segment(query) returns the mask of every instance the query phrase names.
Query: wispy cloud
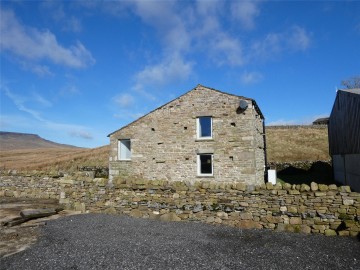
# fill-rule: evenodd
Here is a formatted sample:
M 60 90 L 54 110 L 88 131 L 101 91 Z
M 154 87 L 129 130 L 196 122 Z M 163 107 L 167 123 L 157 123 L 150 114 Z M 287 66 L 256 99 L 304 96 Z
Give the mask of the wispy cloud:
M 31 97 L 27 97 L 18 95 L 13 93 L 9 88 L 5 86 L 1 86 L 0 91 L 3 91 L 8 98 L 13 102 L 18 110 L 23 112 L 30 116 L 30 121 L 35 121 L 36 125 L 52 131 L 64 132 L 73 137 L 79 137 L 87 139 L 91 139 L 93 138 L 88 128 L 81 125 L 69 124 L 60 123 L 58 122 L 49 120 L 42 116 L 41 112 L 38 110 L 30 108 L 26 105 L 27 101 L 36 99 L 36 101 L 44 104 L 51 105 L 51 103 L 39 95 L 35 94 Z M 2 120 L 1 125 L 9 125 L 9 122 L 3 121 Z
M 279 119 L 274 121 L 273 121 L 266 124 L 268 126 L 274 126 L 291 125 L 297 125 L 304 124 L 298 120 L 291 120 Z
M 44 10 L 54 21 L 60 25 L 63 31 L 79 32 L 82 31 L 82 26 L 81 21 L 77 18 L 71 15 L 67 15 L 67 14 L 64 9 L 64 5 L 63 2 L 59 1 L 43 1 L 40 6 L 44 9 Z
M 17 95 L 16 95 L 5 86 L 1 86 L 1 90 L 3 90 L 6 96 L 13 101 L 18 110 L 30 114 L 31 116 L 39 121 L 45 122 L 43 121 L 45 121 L 41 116 L 41 115 L 38 111 L 31 109 L 26 106 L 25 105 L 26 100 L 28 99 L 23 96 Z
M 53 74 L 48 66 L 36 63 L 24 61 L 25 60 L 19 60 L 20 66 L 25 70 L 27 70 L 32 72 L 36 74 L 40 77 L 43 77 L 53 75 Z
M 301 51 L 308 49 L 311 43 L 311 34 L 307 32 L 304 28 L 297 26 L 293 26 L 286 37 L 288 41 L 288 45 L 290 49 L 297 50 L 303 50 Z
M 51 102 L 39 94 L 37 93 L 33 93 L 32 96 L 33 96 L 33 100 L 38 103 L 46 107 L 50 107 L 52 106 L 52 102 Z
M 67 97 L 73 96 L 79 94 L 80 92 L 80 91 L 76 85 L 72 84 L 68 84 L 61 88 L 61 90 L 59 92 L 60 96 Z
M 254 84 L 259 82 L 263 80 L 263 75 L 261 73 L 257 72 L 250 72 L 246 71 L 242 73 L 240 79 L 241 77 L 241 82 L 244 84 Z
M 311 115 L 305 116 L 301 118 L 297 119 L 279 119 L 265 124 L 268 126 L 287 125 L 308 125 L 312 124 L 312 122 L 319 118 L 329 117 L 329 115 L 327 114 L 319 114 L 315 115 Z
M 81 130 L 72 130 L 74 131 L 70 131 L 69 134 L 72 137 L 78 137 L 89 140 L 93 139 L 93 136 L 88 132 Z
M 133 119 L 134 120 L 139 118 L 143 116 L 145 114 L 141 113 L 134 113 L 127 111 L 121 111 L 121 113 L 119 113 L 113 114 L 113 117 L 116 118 L 129 121 L 129 119 Z
M 178 80 L 183 80 L 188 78 L 192 70 L 192 63 L 184 61 L 182 57 L 177 54 L 175 54 L 168 57 L 159 63 L 154 65 L 149 65 L 135 75 L 135 79 L 136 83 L 134 89 L 138 91 L 144 89 L 144 86 L 153 85 L 157 86 L 166 84 L 173 81 Z
M 127 108 L 134 104 L 135 100 L 133 96 L 127 93 L 123 93 L 118 95 L 113 98 L 114 102 L 120 106 L 122 108 Z
M 258 7 L 259 2 L 251 1 L 231 1 L 230 6 L 231 14 L 232 18 L 241 22 L 241 26 L 246 29 L 253 29 L 255 26 L 255 19 L 260 13 L 260 11 Z
M 205 52 L 209 60 L 220 66 L 226 65 L 235 66 L 242 65 L 244 62 L 243 51 L 241 42 L 227 33 L 222 27 L 219 21 L 218 12 L 225 5 L 220 1 L 198 1 L 193 5 L 176 1 L 170 1 L 162 2 L 161 5 L 151 1 L 134 1 L 128 7 L 146 23 L 154 28 L 158 34 L 163 47 L 163 54 L 158 62 L 148 64 L 134 76 L 135 82 L 131 89 L 141 94 L 146 98 L 153 100 L 155 99 L 154 95 L 149 93 L 146 88 L 155 86 L 160 87 L 170 83 L 187 80 L 193 74 L 196 63 L 194 59 L 188 60 L 187 55 L 194 53 L 197 49 L 201 53 Z
M 261 13 L 261 1 L 204 1 L 200 0 L 191 2 L 185 1 L 162 1 L 160 5 L 157 1 L 147 1 L 136 0 L 132 1 L 121 1 L 115 5 L 114 3 L 96 6 L 112 15 L 126 16 L 129 12 L 136 15 L 145 24 L 155 30 L 161 47 L 157 52 L 156 62 L 152 56 L 133 76 L 134 80 L 133 86 L 129 87 L 129 91 L 134 91 L 151 100 L 156 100 L 155 94 L 146 90 L 156 87 L 160 88 L 171 83 L 188 80 L 192 76 L 196 76 L 195 66 L 199 65 L 200 54 L 205 63 L 221 67 L 243 68 L 255 61 L 266 61 L 275 59 L 283 54 L 307 50 L 311 44 L 311 34 L 305 28 L 295 25 L 278 32 L 266 33 L 256 40 L 252 38 L 245 38 L 242 34 L 245 30 L 246 34 L 256 28 L 256 23 Z M 252 83 L 262 79 L 261 74 L 243 74 L 242 83 Z M 87 8 L 95 8 L 96 4 L 90 4 Z M 236 27 L 237 31 L 230 30 Z
M 39 69 L 39 62 L 46 60 L 53 62 L 55 64 L 66 66 L 73 68 L 84 68 L 94 64 L 95 61 L 91 54 L 79 40 L 73 45 L 68 48 L 66 48 L 59 44 L 55 35 L 48 30 L 39 30 L 35 28 L 22 25 L 15 16 L 13 12 L 8 10 L 0 9 L 0 30 L 2 34 L 0 41 L 1 50 L 5 50 L 20 58 L 22 62 L 30 62 L 29 67 L 34 66 Z M 34 72 L 46 73 L 49 69 L 43 67 L 42 69 L 34 70 Z
M 18 115 L 11 115 L 3 114 L 2 112 L 0 119 L 0 130 L 4 131 L 9 130 L 13 130 L 17 128 L 22 128 L 29 129 L 33 128 L 37 121 L 33 121 L 29 120 L 29 118 Z
M 282 32 L 274 33 L 270 33 L 265 36 L 262 40 L 254 41 L 249 52 L 249 59 L 256 60 L 263 60 L 275 58 L 285 52 L 303 51 L 309 48 L 311 44 L 311 34 L 303 28 L 296 25 L 289 28 Z
M 234 38 L 223 32 L 218 32 L 214 37 L 214 39 L 210 40 L 210 47 L 209 45 L 211 59 L 213 59 L 216 64 L 220 66 L 223 65 L 236 66 L 240 66 L 244 64 L 244 60 L 242 47 L 241 43 L 238 39 Z

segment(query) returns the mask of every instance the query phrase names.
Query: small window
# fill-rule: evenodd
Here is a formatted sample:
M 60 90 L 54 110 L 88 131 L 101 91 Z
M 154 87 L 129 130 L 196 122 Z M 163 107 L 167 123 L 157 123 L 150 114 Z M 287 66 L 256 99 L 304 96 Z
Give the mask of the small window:
M 203 139 L 212 138 L 212 117 L 208 116 L 204 116 L 206 117 L 201 117 L 197 118 L 197 138 L 199 139 Z
M 199 154 L 197 158 L 198 168 L 198 175 L 201 176 L 213 176 L 213 154 Z
M 131 160 L 131 143 L 130 139 L 120 139 L 118 143 L 119 160 Z

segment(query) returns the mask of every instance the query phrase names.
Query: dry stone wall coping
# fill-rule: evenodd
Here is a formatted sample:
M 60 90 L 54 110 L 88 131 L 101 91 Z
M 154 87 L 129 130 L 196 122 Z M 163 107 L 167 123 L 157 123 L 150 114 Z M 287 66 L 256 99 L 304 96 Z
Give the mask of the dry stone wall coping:
M 352 192 L 349 186 L 341 186 L 312 183 L 308 185 L 275 184 L 267 183 L 259 186 L 249 185 L 240 182 L 188 181 L 147 180 L 139 179 L 114 179 L 111 187 L 106 178 L 93 178 L 78 174 L 59 178 L 45 177 L 41 178 L 8 176 L 0 176 L 0 196 L 40 198 L 55 198 L 67 208 L 87 212 L 101 212 L 119 214 L 127 214 L 135 217 L 159 219 L 169 221 L 200 221 L 213 224 L 221 224 L 243 228 L 263 228 L 284 231 L 308 233 L 319 233 L 327 235 L 354 236 L 360 235 L 360 193 Z

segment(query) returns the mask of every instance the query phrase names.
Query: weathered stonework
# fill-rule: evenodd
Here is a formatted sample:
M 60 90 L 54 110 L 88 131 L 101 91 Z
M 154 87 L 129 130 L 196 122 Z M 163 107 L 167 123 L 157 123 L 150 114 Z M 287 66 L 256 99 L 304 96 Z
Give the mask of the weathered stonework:
M 263 228 L 281 231 L 309 233 L 318 233 L 326 235 L 357 236 L 360 232 L 360 193 L 352 192 L 348 186 L 320 185 L 313 183 L 309 186 L 305 184 L 301 185 L 279 184 L 273 185 L 269 183 L 259 186 L 247 185 L 243 183 L 209 181 L 195 182 L 131 179 L 116 179 L 112 188 L 108 187 L 108 179 L 102 178 L 89 178 L 84 173 L 60 178 L 42 177 L 0 176 L 0 197 L 56 198 L 67 208 L 84 212 L 98 212 L 116 214 L 125 214 L 141 218 L 152 218 L 167 221 L 199 221 L 214 224 L 221 224 L 244 228 Z
M 109 135 L 111 147 L 109 161 L 109 168 L 110 182 L 119 177 L 124 179 L 135 178 L 154 180 L 185 181 L 195 181 L 199 180 L 225 182 L 240 182 L 258 185 L 264 183 L 265 157 L 264 118 L 254 100 L 221 92 L 216 90 L 198 85 L 196 88 Z M 213 154 L 213 176 L 209 177 L 199 176 L 197 170 L 197 157 L 199 153 Z M 211 116 L 213 137 L 205 140 L 197 139 L 197 133 L 196 118 L 203 116 Z M 123 161 L 118 159 L 118 143 L 119 139 L 130 139 L 132 156 L 130 160 Z M 248 108 L 240 111 L 239 104 L 240 100 L 246 101 Z

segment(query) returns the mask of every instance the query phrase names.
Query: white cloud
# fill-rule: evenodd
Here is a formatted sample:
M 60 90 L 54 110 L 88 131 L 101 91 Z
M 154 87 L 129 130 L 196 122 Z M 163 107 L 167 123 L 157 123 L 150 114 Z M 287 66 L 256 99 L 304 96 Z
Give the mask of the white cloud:
M 216 16 L 216 14 L 220 12 L 224 7 L 224 2 L 220 0 L 205 1 L 201 0 L 197 0 L 195 4 L 196 6 L 196 11 L 199 15 L 204 16 Z
M 254 42 L 251 47 L 250 54 L 250 58 L 257 59 L 262 59 L 262 60 L 273 57 L 281 52 L 283 48 L 282 45 L 282 35 L 277 33 L 268 33 L 263 40 Z
M 76 18 L 72 16 L 73 17 L 67 18 L 63 21 L 63 30 L 68 31 L 77 32 L 81 32 L 82 30 L 82 26 L 80 21 Z
M 123 94 L 121 94 L 115 97 L 114 98 L 115 103 L 116 103 L 121 106 L 119 107 L 126 108 L 132 106 L 134 104 L 134 100 L 135 101 L 133 96 L 129 94 L 125 93 Z
M 67 85 L 61 88 L 60 93 L 59 91 L 60 96 L 66 96 L 64 97 L 72 96 L 76 95 L 80 93 L 80 91 L 77 86 L 76 86 L 72 84 L 67 84 Z
M 154 1 L 147 1 L 137 0 L 132 2 L 133 4 L 133 12 L 139 16 L 144 22 L 150 25 L 155 28 L 159 35 L 161 40 L 165 46 L 166 50 L 178 52 L 186 50 L 190 48 L 191 37 L 189 36 L 189 32 L 186 26 L 186 22 L 179 12 L 178 6 L 176 1 L 162 1 L 161 3 Z
M 242 47 L 240 41 L 230 36 L 225 33 L 218 33 L 214 38 L 214 39 L 210 41 L 210 53 L 211 51 L 210 57 L 212 57 L 218 65 L 240 66 L 244 64 L 244 60 Z
M 26 102 L 27 98 L 23 96 L 20 96 L 15 94 L 11 91 L 6 86 L 2 86 L 1 89 L 3 89 L 5 93 L 6 96 L 13 101 L 18 110 L 22 111 L 29 114 L 34 118 L 39 121 L 45 121 L 41 116 L 41 115 L 38 111 L 28 108 L 24 103 Z
M 327 114 L 317 114 L 319 115 L 315 115 L 305 116 L 301 118 L 297 119 L 289 119 L 291 120 L 282 119 L 276 120 L 266 124 L 267 126 L 286 125 L 311 125 L 313 121 L 314 121 L 319 118 L 329 117 L 329 115 Z
M 13 93 L 10 89 L 5 86 L 1 86 L 0 90 L 5 92 L 5 94 L 9 99 L 13 101 L 18 110 L 26 113 L 30 118 L 25 122 L 31 122 L 39 128 L 44 128 L 52 131 L 65 132 L 70 135 L 87 139 L 92 139 L 92 136 L 88 128 L 81 125 L 69 124 L 60 123 L 49 120 L 43 117 L 39 111 L 32 109 L 25 105 L 26 101 L 32 99 L 27 97 L 17 95 Z M 1 120 L 0 123 L 1 125 L 10 126 L 9 121 L 5 121 Z M 39 95 L 37 101 L 42 100 Z M 23 119 L 23 117 L 15 116 L 19 119 Z M 44 98 L 41 102 L 47 102 Z M 14 119 L 14 117 L 11 118 Z
M 258 6 L 259 2 L 255 1 L 231 1 L 230 7 L 231 11 L 231 16 L 236 20 L 240 21 L 242 26 L 246 29 L 253 29 L 255 26 L 255 19 L 260 13 Z
M 36 74 L 41 77 L 52 75 L 54 74 L 50 71 L 50 70 L 48 66 L 34 63 L 24 61 L 20 61 L 20 65 L 21 65 L 23 69 L 28 70 Z
M 311 41 L 310 34 L 306 32 L 307 31 L 303 28 L 298 26 L 295 26 L 291 28 L 290 32 L 286 38 L 288 38 L 289 47 L 294 50 L 306 50 L 310 45 Z
M 58 42 L 55 35 L 48 30 L 40 30 L 22 25 L 11 11 L 7 11 L 0 9 L 0 31 L 2 34 L 0 41 L 1 50 L 9 51 L 24 61 L 37 62 L 45 60 L 49 60 L 54 63 L 74 68 L 83 68 L 96 63 L 90 52 L 78 41 L 73 45 L 68 48 L 61 46 Z
M 62 27 L 62 30 L 66 31 L 77 32 L 81 32 L 82 28 L 82 27 L 81 23 L 79 19 L 73 16 L 68 16 L 66 11 L 65 13 L 64 8 L 64 4 L 60 1 L 45 1 L 40 4 L 40 5 L 49 16 Z
M 82 130 L 73 130 L 68 133 L 71 137 L 78 137 L 89 140 L 93 139 L 93 137 L 89 132 Z
M 242 73 L 241 78 L 241 82 L 244 84 L 254 84 L 259 82 L 263 80 L 263 75 L 261 73 L 257 72 L 248 72 L 246 71 Z
M 249 58 L 253 60 L 264 60 L 274 58 L 285 52 L 303 51 L 309 48 L 311 43 L 311 34 L 309 33 L 303 28 L 296 25 L 284 31 L 285 32 L 274 33 L 270 33 L 266 35 L 264 39 L 256 41 L 252 45 L 249 54 Z
M 37 93 L 33 93 L 33 100 L 38 103 L 46 107 L 51 107 L 52 105 L 52 103 L 48 100 L 39 94 Z
M 232 66 L 240 66 L 244 64 L 244 57 L 242 43 L 237 37 L 228 33 L 222 24 L 220 18 L 225 9 L 224 8 L 225 3 L 221 1 L 196 1 L 196 9 L 195 20 L 192 24 L 188 25 L 188 29 L 192 43 L 196 44 L 196 47 L 198 51 L 206 53 L 206 57 L 219 66 L 227 65 Z
M 157 86 L 164 85 L 170 82 L 178 80 L 183 80 L 187 79 L 190 75 L 192 70 L 192 63 L 186 62 L 178 55 L 172 55 L 165 59 L 161 62 L 157 64 L 147 66 L 141 71 L 135 75 L 136 84 L 133 89 L 137 91 L 144 90 L 146 86 Z
M 154 93 L 147 90 L 152 87 L 159 87 L 182 80 L 186 80 L 195 73 L 193 68 L 201 56 L 205 61 L 220 66 L 228 66 L 235 67 L 244 66 L 254 61 L 262 60 L 266 61 L 277 57 L 286 52 L 302 51 L 308 49 L 311 42 L 311 37 L 305 29 L 298 26 L 289 27 L 283 31 L 265 34 L 257 40 L 242 37 L 241 29 L 251 30 L 256 27 L 256 21 L 260 14 L 261 1 L 205 1 L 199 0 L 194 2 L 182 1 L 146 1 L 136 0 L 132 1 L 122 1 L 105 5 L 109 15 L 126 16 L 130 13 L 135 14 L 148 26 L 152 27 L 158 35 L 160 44 L 160 54 L 158 50 L 156 63 L 151 56 L 150 61 L 134 75 L 134 83 L 129 91 L 135 91 L 148 99 L 155 100 Z M 243 74 L 242 83 L 252 83 L 262 79 L 261 73 Z M 98 4 L 96 7 L 104 11 L 103 5 Z M 93 4 L 86 8 L 95 8 Z
M 266 124 L 268 126 L 274 126 L 291 125 L 300 125 L 301 123 L 296 120 L 290 120 L 278 119 L 280 120 L 276 120 Z
M 15 129 L 20 127 L 21 128 L 30 129 L 34 127 L 35 123 L 35 121 L 30 121 L 29 118 L 18 115 L 7 115 L 2 113 L 0 119 L 0 130 L 4 131 L 7 130 L 15 130 Z
M 122 113 L 117 113 L 112 116 L 115 118 L 116 118 L 129 121 L 129 119 L 133 119 L 134 120 L 139 118 L 143 116 L 145 114 L 141 113 L 133 113 L 125 111 L 120 112 Z

